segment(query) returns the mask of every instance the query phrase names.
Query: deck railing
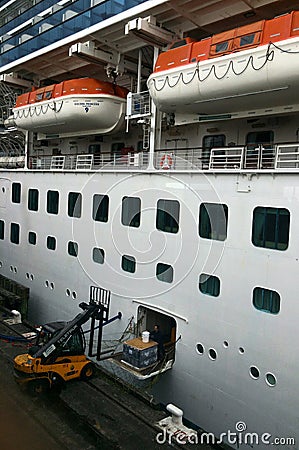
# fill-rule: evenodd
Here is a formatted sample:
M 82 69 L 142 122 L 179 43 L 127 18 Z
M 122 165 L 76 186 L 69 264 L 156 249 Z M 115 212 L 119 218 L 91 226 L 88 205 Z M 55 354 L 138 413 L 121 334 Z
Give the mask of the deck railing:
M 29 159 L 29 168 L 36 170 L 54 170 L 59 171 L 63 170 L 78 171 L 114 170 L 130 170 L 134 169 L 145 170 L 148 165 L 148 153 L 144 153 L 129 153 L 126 155 L 120 156 L 107 154 L 97 155 L 89 154 L 67 155 L 43 156 L 31 156 Z
M 299 142 L 294 144 L 260 145 L 256 146 L 252 145 L 246 146 L 222 147 L 218 148 L 206 149 L 201 148 L 168 149 L 160 150 L 155 153 L 155 165 L 156 169 L 167 170 L 190 170 L 217 171 L 234 170 L 238 171 L 243 170 L 262 170 L 299 169 Z
M 299 144 L 288 144 L 284 145 L 278 145 L 275 157 L 275 168 L 279 169 L 292 168 L 299 168 Z
M 196 148 L 164 149 L 157 150 L 154 155 L 154 166 L 156 170 L 167 171 L 193 171 L 197 170 L 208 171 L 272 170 L 277 171 L 299 170 L 299 143 L 279 144 L 271 146 L 241 146 L 214 148 L 210 149 Z M 144 170 L 148 169 L 149 157 L 148 151 L 138 153 L 130 153 L 121 156 L 117 155 L 104 154 L 100 155 L 84 154 L 30 156 L 28 162 L 29 169 L 40 170 L 61 171 L 65 170 L 74 171 L 83 171 L 112 170 L 121 171 Z M 25 161 L 23 156 L 19 158 L 0 157 L 0 167 L 15 168 L 20 168 L 24 166 Z

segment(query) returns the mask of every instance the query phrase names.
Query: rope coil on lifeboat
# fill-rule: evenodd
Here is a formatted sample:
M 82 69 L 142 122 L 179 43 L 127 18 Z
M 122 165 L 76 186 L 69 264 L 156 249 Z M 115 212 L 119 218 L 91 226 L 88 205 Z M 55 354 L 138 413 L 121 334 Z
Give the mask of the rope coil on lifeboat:
M 155 78 L 150 81 L 153 85 L 156 91 L 158 92 L 162 91 L 167 83 L 170 88 L 176 87 L 181 80 L 184 85 L 191 84 L 197 74 L 198 81 L 201 83 L 208 79 L 213 72 L 216 80 L 221 80 L 225 78 L 228 74 L 229 70 L 231 69 L 235 76 L 239 76 L 243 74 L 248 68 L 250 64 L 253 70 L 258 71 L 262 69 L 266 65 L 268 61 L 273 61 L 274 57 L 274 50 L 269 51 L 271 46 L 272 46 L 280 50 L 279 47 L 270 42 L 267 49 L 264 62 L 258 68 L 254 64 L 254 59 L 251 54 L 244 68 L 239 73 L 235 69 L 233 60 L 230 60 L 227 69 L 223 75 L 219 76 L 216 71 L 216 65 L 212 64 L 211 68 L 205 77 L 201 78 L 198 65 L 200 61 L 197 62 L 197 65 L 192 75 L 188 80 L 184 79 L 182 70 L 173 85 L 170 82 L 169 74 L 165 76 L 164 83 L 159 87 L 157 87 L 157 82 Z M 294 53 L 292 52 L 286 52 L 289 53 Z
M 61 111 L 63 104 L 63 100 L 58 100 L 60 101 L 53 101 L 51 105 L 51 103 L 45 104 L 30 105 L 28 109 L 19 110 L 15 110 L 14 113 L 14 117 L 20 119 L 24 118 L 28 118 L 28 116 L 33 117 L 34 115 L 38 116 L 47 114 L 47 113 L 49 109 L 55 112 L 55 113 L 59 113 Z

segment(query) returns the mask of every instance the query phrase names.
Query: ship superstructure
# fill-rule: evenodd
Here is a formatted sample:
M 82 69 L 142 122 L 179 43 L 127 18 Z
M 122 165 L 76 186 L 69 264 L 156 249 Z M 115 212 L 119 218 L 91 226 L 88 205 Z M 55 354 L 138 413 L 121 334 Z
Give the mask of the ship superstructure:
M 47 1 L 15 0 L 1 4 L 0 97 L 0 269 L 2 274 L 30 287 L 30 320 L 43 323 L 72 316 L 93 285 L 111 291 L 111 317 L 122 311 L 122 318 L 104 328 L 104 339 L 107 343 L 105 368 L 118 376 L 129 377 L 134 384 L 143 383 L 163 403 L 173 403 L 182 408 L 188 420 L 232 446 L 299 448 L 296 375 L 299 368 L 296 340 L 297 316 L 298 235 L 297 231 L 299 148 L 298 108 L 299 10 L 288 1 L 251 0 L 152 1 L 101 1 L 93 0 Z M 152 329 L 159 323 L 166 349 L 166 358 L 154 367 L 139 372 L 123 364 L 119 351 L 124 340 Z

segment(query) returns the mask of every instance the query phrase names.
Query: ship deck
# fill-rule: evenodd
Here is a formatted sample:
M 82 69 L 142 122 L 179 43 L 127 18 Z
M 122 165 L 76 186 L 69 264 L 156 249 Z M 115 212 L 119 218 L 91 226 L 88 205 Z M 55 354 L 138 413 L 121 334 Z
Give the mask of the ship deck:
M 144 171 L 152 169 L 164 172 L 173 171 L 191 172 L 196 171 L 259 171 L 299 171 L 299 143 L 288 143 L 286 144 L 274 144 L 265 148 L 261 146 L 254 147 L 240 146 L 213 148 L 206 153 L 203 147 L 171 149 L 162 149 L 155 151 L 152 164 L 148 152 L 132 153 L 119 157 L 115 155 L 105 154 L 98 156 L 91 154 L 51 155 L 29 156 L 28 170 L 43 171 L 71 172 L 90 171 Z M 10 169 L 25 168 L 25 157 L 0 157 L 0 167 Z

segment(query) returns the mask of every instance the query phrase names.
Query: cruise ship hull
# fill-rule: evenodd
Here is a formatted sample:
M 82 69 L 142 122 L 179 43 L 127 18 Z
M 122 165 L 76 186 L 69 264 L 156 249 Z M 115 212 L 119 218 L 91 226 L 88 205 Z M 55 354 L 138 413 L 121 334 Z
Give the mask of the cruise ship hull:
M 2 24 L 0 82 L 0 274 L 30 288 L 29 320 L 36 325 L 75 317 L 80 301 L 88 302 L 95 286 L 109 291 L 110 307 L 105 305 L 106 322 L 97 363 L 111 374 L 147 392 L 163 405 L 172 404 L 181 409 L 190 425 L 207 433 L 203 444 L 226 444 L 234 448 L 277 449 L 299 450 L 297 317 L 299 312 L 298 303 L 299 137 L 298 118 L 299 10 L 291 11 L 288 0 L 203 0 L 196 2 L 153 0 L 46 2 L 34 2 L 6 2 L 0 8 L 0 20 Z M 123 344 L 153 330 L 160 326 L 163 359 L 145 367 L 124 359 Z M 177 419 L 173 441 L 183 431 Z
M 158 385 L 153 386 L 154 393 L 164 403 L 173 402 L 178 405 L 183 405 L 186 418 L 218 436 L 226 432 L 237 432 L 236 423 L 244 422 L 248 432 L 277 436 L 298 438 L 297 391 L 290 387 L 296 385 L 297 363 L 292 343 L 296 342 L 297 330 L 296 312 L 297 294 L 295 280 L 297 276 L 297 236 L 294 232 L 289 247 L 283 255 L 279 250 L 256 248 L 252 243 L 252 215 L 255 208 L 262 205 L 277 207 L 287 204 L 291 215 L 290 230 L 294 228 L 298 212 L 298 180 L 295 174 L 273 176 L 268 172 L 248 179 L 247 175 L 233 174 L 182 173 L 173 175 L 164 172 L 132 173 L 77 173 L 75 177 L 71 173 L 1 172 L 1 217 L 6 223 L 6 236 L 11 222 L 20 224 L 20 246 L 9 242 L 9 238 L 2 242 L 1 273 L 31 288 L 30 315 L 37 322 L 71 318 L 77 311 L 78 303 L 87 299 L 90 284 L 99 285 L 112 291 L 111 317 L 121 311 L 122 319 L 110 325 L 105 332 L 105 339 L 118 339 L 132 317 L 136 321 L 140 307 L 172 316 L 176 323 L 176 338 L 175 363 L 172 369 L 161 376 Z M 228 206 L 228 228 L 226 241 L 213 241 L 201 238 L 198 231 L 199 206 L 203 202 L 222 203 Z M 178 234 L 163 233 L 155 228 L 157 201 L 162 198 L 177 200 L 180 204 L 180 224 Z M 281 295 L 281 309 L 278 315 L 263 313 L 252 305 L 252 292 L 256 286 L 273 289 Z M 40 191 L 40 210 L 38 214 L 10 203 L 11 183 L 22 181 L 22 204 L 26 203 L 26 193 L 30 187 Z M 124 196 L 140 197 L 142 206 L 140 228 L 122 226 L 120 205 Z M 108 192 L 110 205 L 109 222 L 101 223 L 92 220 L 92 197 L 99 192 Z M 202 296 L 199 290 L 199 277 L 201 273 L 217 274 L 221 282 L 221 297 Z M 67 217 L 67 193 L 81 191 L 84 212 L 80 218 Z M 51 217 L 44 209 L 44 200 L 49 189 L 58 190 L 60 194 L 59 214 Z M 173 284 L 162 282 L 156 278 L 156 262 L 171 263 L 174 271 Z M 136 257 L 136 273 L 124 272 L 121 268 L 121 257 L 124 253 Z M 92 247 L 104 248 L 105 264 L 96 264 L 92 259 Z M 78 257 L 68 255 L 66 249 L 69 240 L 78 242 Z M 48 235 L 56 236 L 57 246 L 55 252 L 45 247 Z M 36 231 L 38 245 L 30 245 L 27 240 L 28 230 Z M 269 385 L 266 374 L 273 374 L 276 385 Z M 252 376 L 252 366 L 257 369 L 258 377 Z M 267 448 L 267 443 L 259 442 L 259 448 Z

